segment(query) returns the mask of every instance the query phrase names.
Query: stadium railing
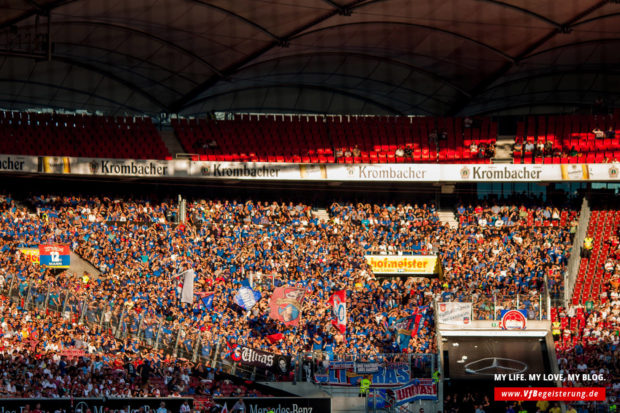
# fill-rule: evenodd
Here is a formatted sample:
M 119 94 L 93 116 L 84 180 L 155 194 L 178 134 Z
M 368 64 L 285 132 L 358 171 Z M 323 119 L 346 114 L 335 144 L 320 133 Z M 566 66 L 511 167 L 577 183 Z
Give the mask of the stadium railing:
M 565 308 L 569 307 L 571 303 L 571 299 L 578 274 L 581 261 L 580 249 L 586 235 L 591 214 L 591 210 L 587 199 L 583 198 L 581 209 L 579 216 L 577 231 L 574 237 L 570 255 L 564 277 L 564 292 L 563 303 L 554 302 L 554 306 L 561 306 Z M 557 297 L 551 297 L 555 299 Z
M 440 298 L 435 299 L 435 314 L 439 314 L 437 310 L 437 305 L 442 302 L 455 302 L 472 303 L 472 320 L 483 320 L 496 321 L 501 319 L 502 310 L 514 310 L 519 309 L 526 310 L 528 320 L 550 320 L 550 315 L 551 301 L 547 289 L 539 293 L 538 291 L 535 295 L 527 294 L 521 294 L 509 295 L 493 294 L 475 295 L 463 300 L 455 299 L 449 299 L 443 300 Z
M 136 340 L 137 348 L 160 350 L 166 355 L 201 363 L 245 379 L 256 381 L 301 381 L 304 377 L 303 362 L 312 362 L 313 374 L 328 353 L 318 351 L 292 355 L 291 362 L 293 367 L 289 373 L 277 375 L 271 371 L 263 370 L 236 362 L 228 357 L 230 350 L 225 341 L 208 341 L 199 330 L 184 328 L 173 321 L 159 317 L 151 317 L 141 312 L 136 312 L 129 306 L 112 309 L 108 303 L 93 302 L 90 298 L 69 290 L 54 290 L 51 285 L 43 285 L 31 279 L 24 279 L 8 274 L 7 281 L 0 288 L 0 294 L 5 296 L 25 310 L 38 310 L 52 315 L 56 314 L 59 319 L 102 329 L 117 339 L 126 340 Z M 437 365 L 436 354 L 376 354 L 371 357 L 354 354 L 329 354 L 330 361 L 390 361 L 407 360 L 411 365 L 411 371 L 423 374 L 419 378 L 429 378 Z

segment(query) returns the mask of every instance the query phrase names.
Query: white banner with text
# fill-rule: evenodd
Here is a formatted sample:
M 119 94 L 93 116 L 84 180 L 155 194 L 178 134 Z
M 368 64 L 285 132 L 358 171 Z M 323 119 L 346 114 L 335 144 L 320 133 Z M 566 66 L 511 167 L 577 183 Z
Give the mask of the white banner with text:
M 0 173 L 7 172 L 101 176 L 157 178 L 186 178 L 224 180 L 312 181 L 375 182 L 444 182 L 448 183 L 471 182 L 549 182 L 620 181 L 620 163 L 596 164 L 330 164 L 258 163 L 197 161 L 185 160 L 148 160 L 85 158 L 49 156 L 0 155 Z

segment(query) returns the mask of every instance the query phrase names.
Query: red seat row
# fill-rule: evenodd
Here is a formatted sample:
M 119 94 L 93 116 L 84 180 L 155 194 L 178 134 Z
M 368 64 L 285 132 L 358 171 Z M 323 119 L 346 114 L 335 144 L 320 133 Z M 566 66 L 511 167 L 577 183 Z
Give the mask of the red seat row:
M 323 163 L 400 163 L 409 162 L 434 163 L 438 162 L 453 163 L 490 163 L 490 158 L 481 150 L 496 142 L 497 124 L 486 118 L 478 120 L 470 127 L 465 127 L 462 118 L 344 116 L 236 115 L 233 120 L 173 119 L 172 125 L 179 140 L 187 152 L 199 154 L 198 159 L 217 161 Z
M 0 153 L 10 154 L 115 158 L 146 159 L 164 159 L 170 154 L 150 118 L 88 116 L 60 114 L 0 111 Z
M 529 116 L 524 121 L 517 124 L 517 131 L 515 139 L 516 148 L 513 153 L 515 163 L 600 163 L 620 161 L 620 109 L 613 115 L 571 115 L 549 116 Z M 541 144 L 548 149 L 542 152 L 532 149 L 532 145 L 536 146 Z M 594 129 L 600 129 L 599 138 L 594 134 Z

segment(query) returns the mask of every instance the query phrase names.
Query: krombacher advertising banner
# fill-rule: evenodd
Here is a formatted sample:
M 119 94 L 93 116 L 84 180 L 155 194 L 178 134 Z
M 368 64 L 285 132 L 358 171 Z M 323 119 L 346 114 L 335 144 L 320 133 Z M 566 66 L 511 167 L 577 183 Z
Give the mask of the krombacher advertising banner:
M 0 172 L 36 172 L 37 165 L 36 158 L 31 156 L 11 155 L 0 155 Z
M 470 182 L 549 182 L 572 181 L 620 181 L 620 164 L 467 164 L 319 164 L 216 162 L 181 160 L 143 160 L 65 157 L 0 155 L 0 172 L 18 172 L 31 173 L 156 178 L 182 178 L 236 180 L 307 181 L 397 182 L 445 182 L 449 183 Z

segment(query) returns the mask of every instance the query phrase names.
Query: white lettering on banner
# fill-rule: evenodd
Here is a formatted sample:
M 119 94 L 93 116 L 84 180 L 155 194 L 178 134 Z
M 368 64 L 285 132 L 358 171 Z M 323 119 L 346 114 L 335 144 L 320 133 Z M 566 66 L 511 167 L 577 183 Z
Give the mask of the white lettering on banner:
M 491 164 L 322 164 L 218 162 L 181 160 L 147 160 L 84 158 L 55 156 L 43 156 L 37 157 L 17 155 L 0 154 L 0 172 L 52 173 L 78 175 L 106 175 L 157 178 L 163 177 L 178 178 L 192 177 L 206 179 L 225 179 L 303 181 L 319 180 L 324 181 L 391 182 L 549 182 L 618 181 L 620 177 L 620 163 L 600 164 L 551 164 L 533 165 L 505 164 L 501 165 Z
M 243 347 L 241 357 L 242 361 L 249 363 L 255 362 L 259 362 L 269 367 L 273 367 L 274 355 L 272 354 L 269 355 L 265 354 L 260 354 L 247 347 Z
M 282 407 L 279 403 L 277 407 L 259 407 L 254 404 L 250 404 L 250 413 L 268 413 L 272 411 L 275 413 L 313 413 L 313 407 L 303 407 L 296 404 L 292 404 L 292 407 Z

